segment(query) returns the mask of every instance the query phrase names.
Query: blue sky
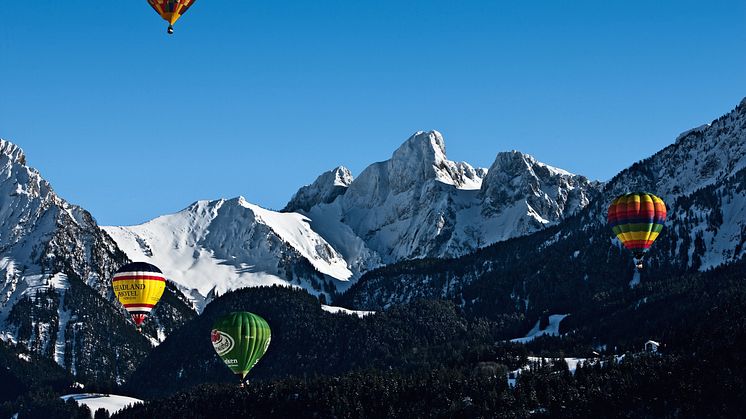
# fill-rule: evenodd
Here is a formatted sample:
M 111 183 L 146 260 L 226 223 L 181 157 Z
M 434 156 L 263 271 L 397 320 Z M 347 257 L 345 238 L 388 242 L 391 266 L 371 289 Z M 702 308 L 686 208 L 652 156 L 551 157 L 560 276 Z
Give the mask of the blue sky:
M 113 1 L 72 0 L 58 1 L 3 0 L 0 4 L 0 137 L 16 142 L 25 150 L 30 164 L 40 170 L 63 197 L 90 210 L 101 224 L 132 224 L 181 209 L 196 200 L 243 195 L 250 201 L 271 208 L 281 208 L 300 185 L 310 183 L 320 173 L 343 163 L 357 175 L 367 164 L 386 159 L 414 131 L 436 129 L 444 133 L 449 158 L 488 168 L 498 151 L 518 149 L 566 170 L 603 180 L 672 142 L 679 132 L 710 121 L 733 108 L 746 94 L 746 1 L 563 1 L 323 0 L 253 1 L 201 0 L 176 24 L 176 35 L 167 37 L 165 24 L 143 0 Z

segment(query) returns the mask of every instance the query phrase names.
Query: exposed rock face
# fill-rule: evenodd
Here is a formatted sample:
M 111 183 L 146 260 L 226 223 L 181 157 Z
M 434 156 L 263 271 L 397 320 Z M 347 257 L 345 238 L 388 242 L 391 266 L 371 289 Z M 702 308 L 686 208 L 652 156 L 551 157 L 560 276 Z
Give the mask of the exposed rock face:
M 307 211 L 312 207 L 319 204 L 329 203 L 333 201 L 340 195 L 344 194 L 353 180 L 350 170 L 343 166 L 339 167 L 324 173 L 317 178 L 312 184 L 302 187 L 293 197 L 282 211 L 285 212 L 294 212 Z
M 421 257 L 451 257 L 461 255 L 494 242 L 530 233 L 556 222 L 584 207 L 600 190 L 601 184 L 544 164 L 527 155 L 517 152 L 499 153 L 490 170 L 476 169 L 464 162 L 458 163 L 447 160 L 444 141 L 440 132 L 417 132 L 394 152 L 391 159 L 370 165 L 348 187 L 346 193 L 329 204 L 319 204 L 307 211 L 315 229 L 339 248 L 343 248 L 346 240 L 335 240 L 336 233 L 328 233 L 329 225 L 347 227 L 386 263 Z
M 115 364 L 116 356 L 135 355 L 146 350 L 149 345 L 145 337 L 137 336 L 133 328 L 129 330 L 128 318 L 113 299 L 108 282 L 113 272 L 129 260 L 109 236 L 100 229 L 90 213 L 61 199 L 36 170 L 27 166 L 23 150 L 8 141 L 0 140 L 0 338 L 25 345 L 34 353 L 51 358 L 71 372 L 90 379 L 122 380 L 135 368 Z M 168 290 L 173 299 L 155 311 L 145 333 L 156 342 L 189 316 L 189 309 Z M 129 342 L 105 338 L 113 330 L 119 330 L 123 340 L 128 333 L 135 335 Z

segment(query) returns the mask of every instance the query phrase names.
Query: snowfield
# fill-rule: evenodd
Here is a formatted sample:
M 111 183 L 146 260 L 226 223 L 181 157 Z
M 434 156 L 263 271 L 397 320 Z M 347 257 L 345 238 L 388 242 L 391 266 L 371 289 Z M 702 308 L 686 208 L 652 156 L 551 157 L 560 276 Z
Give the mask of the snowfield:
M 104 394 L 82 393 L 84 394 L 74 394 L 62 396 L 60 398 L 64 400 L 73 399 L 80 405 L 86 405 L 91 411 L 92 416 L 98 409 L 102 408 L 108 411 L 110 415 L 136 403 L 143 403 L 142 400 L 124 396 Z

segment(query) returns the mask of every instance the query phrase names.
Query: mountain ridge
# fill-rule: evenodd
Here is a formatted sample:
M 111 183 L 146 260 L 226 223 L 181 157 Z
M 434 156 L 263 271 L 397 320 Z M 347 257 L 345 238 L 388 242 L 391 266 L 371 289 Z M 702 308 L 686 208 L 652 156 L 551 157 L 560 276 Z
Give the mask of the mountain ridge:
M 224 217 L 225 222 L 212 224 L 215 218 L 205 213 L 196 214 L 188 207 L 178 213 L 159 217 L 139 226 L 103 227 L 131 258 L 147 260 L 174 274 L 174 278 L 200 311 L 208 301 L 210 292 L 221 293 L 244 286 L 288 283 L 299 286 L 326 299 L 348 288 L 363 273 L 388 263 L 411 258 L 460 255 L 495 241 L 531 232 L 557 222 L 587 204 L 589 195 L 596 194 L 601 184 L 547 165 L 526 154 L 511 152 L 525 163 L 513 173 L 523 188 L 509 194 L 497 184 L 486 190 L 484 180 L 490 178 L 489 170 L 447 160 L 443 136 L 436 131 L 420 131 L 409 137 L 386 161 L 372 163 L 355 178 L 343 165 L 323 173 L 314 182 L 299 189 L 281 212 L 270 211 L 246 202 L 244 206 L 263 213 L 264 217 Z M 221 242 L 201 238 L 175 237 L 172 231 L 183 231 L 223 234 Z M 264 242 L 252 233 L 259 224 L 265 227 Z M 273 251 L 263 250 L 266 240 L 273 243 Z M 214 207 L 233 200 L 224 200 L 210 201 Z M 257 252 L 268 256 L 263 259 L 251 256 Z M 200 225 L 188 227 L 187 218 Z M 161 236 L 173 236 L 174 240 L 160 240 Z M 499 234 L 493 233 L 494 225 L 499 226 Z M 210 276 L 230 278 L 211 280 Z M 166 221 L 180 217 L 181 221 Z
M 585 304 L 593 305 L 594 295 L 619 287 L 628 289 L 633 272 L 631 259 L 606 224 L 606 208 L 615 196 L 634 190 L 653 191 L 664 199 L 670 208 L 666 226 L 646 258 L 646 267 L 642 274 L 642 285 L 655 276 L 701 271 L 742 260 L 746 240 L 746 106 L 742 103 L 704 128 L 687 131 L 664 149 L 622 171 L 603 186 L 603 192 L 582 210 L 553 227 L 493 245 L 457 259 L 402 262 L 365 275 L 336 302 L 356 308 L 373 310 L 421 298 L 444 298 L 453 300 L 470 312 L 489 315 L 489 307 L 497 304 L 535 316 L 547 309 L 555 313 L 573 313 Z

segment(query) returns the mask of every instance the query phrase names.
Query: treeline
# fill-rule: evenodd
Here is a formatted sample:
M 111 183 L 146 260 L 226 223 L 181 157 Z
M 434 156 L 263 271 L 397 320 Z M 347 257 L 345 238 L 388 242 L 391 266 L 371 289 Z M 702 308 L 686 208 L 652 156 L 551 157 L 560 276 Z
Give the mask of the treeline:
M 746 263 L 742 262 L 707 272 L 661 278 L 634 289 L 623 288 L 597 296 L 595 304 L 578 309 L 560 325 L 564 336 L 539 338 L 525 346 L 503 341 L 507 330 L 521 330 L 512 336 L 523 334 L 533 324 L 520 316 L 501 317 L 502 321 L 473 318 L 449 301 L 417 301 L 362 318 L 322 311 L 316 298 L 301 290 L 278 287 L 246 289 L 229 293 L 212 302 L 202 314 L 177 331 L 146 358 L 126 388 L 113 388 L 109 391 L 152 399 L 153 403 L 124 412 L 121 417 L 239 417 L 530 417 L 738 417 L 746 406 L 746 280 Z M 251 372 L 249 389 L 238 390 L 236 380 L 213 352 L 209 337 L 213 320 L 224 313 L 239 310 L 252 311 L 268 319 L 274 335 L 268 353 Z M 609 358 L 570 374 L 562 363 L 523 371 L 514 390 L 507 386 L 507 373 L 526 364 L 527 354 L 550 356 L 590 356 L 604 344 L 608 353 L 629 353 L 619 365 Z M 43 383 L 27 383 L 22 396 L 10 395 L 0 413 L 20 412 L 26 418 L 46 409 L 78 415 L 53 395 L 66 394 L 58 390 L 38 391 L 51 386 Z M 664 343 L 661 356 L 635 355 L 649 337 Z M 17 370 L 6 382 L 11 384 L 25 376 L 42 377 L 46 372 Z M 18 354 L 6 350 L 6 359 L 18 363 Z M 60 371 L 53 362 L 48 371 Z
M 272 331 L 272 339 L 268 352 L 249 375 L 252 380 L 264 380 L 288 377 L 310 377 L 318 375 L 339 375 L 350 371 L 369 369 L 414 371 L 461 364 L 468 359 L 476 362 L 503 357 L 510 366 L 517 366 L 526 353 L 520 345 L 499 342 L 499 336 L 505 328 L 524 329 L 526 321 L 520 316 L 511 317 L 509 321 L 467 320 L 452 303 L 441 301 L 420 301 L 404 306 L 393 307 L 384 312 L 362 318 L 352 315 L 328 313 L 322 310 L 317 299 L 302 290 L 274 286 L 238 290 L 226 294 L 211 303 L 201 315 L 188 323 L 151 352 L 133 375 L 126 388 L 139 397 L 159 397 L 203 383 L 236 383 L 235 378 L 216 355 L 210 341 L 210 332 L 216 317 L 232 311 L 249 311 L 260 315 L 268 321 Z
M 746 393 L 744 389 L 745 366 L 692 355 L 686 356 L 629 355 L 621 364 L 612 360 L 579 369 L 572 375 L 563 361 L 533 368 L 520 375 L 514 390 L 508 386 L 504 367 L 443 368 L 431 371 L 422 370 L 410 373 L 374 370 L 350 373 L 337 377 L 294 378 L 253 384 L 246 388 L 239 388 L 235 385 L 202 385 L 192 390 L 124 410 L 113 418 L 171 417 L 188 418 L 257 418 L 280 417 L 305 418 L 388 418 L 421 417 L 506 418 L 542 417 L 575 418 L 666 418 L 741 417 L 746 408 Z M 733 347 L 721 350 L 734 351 Z
M 718 333 L 719 328 L 730 327 L 737 328 L 744 325 L 738 321 L 746 318 L 746 261 L 742 261 L 705 272 L 652 278 L 634 289 L 623 289 L 597 296 L 596 303 L 580 307 L 561 324 L 561 332 L 570 332 L 567 339 L 585 342 L 593 346 L 606 345 L 609 351 L 639 350 L 647 339 L 663 342 L 670 351 L 686 351 L 701 343 L 727 341 L 738 334 Z

